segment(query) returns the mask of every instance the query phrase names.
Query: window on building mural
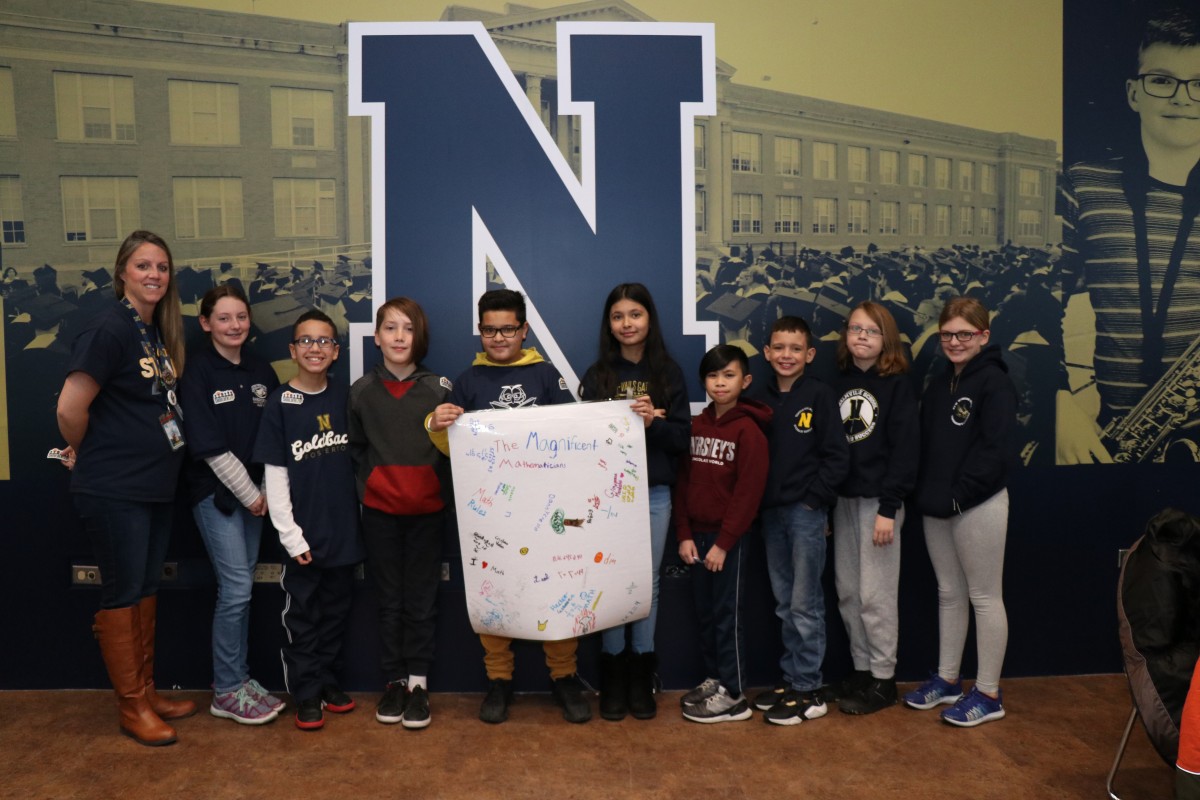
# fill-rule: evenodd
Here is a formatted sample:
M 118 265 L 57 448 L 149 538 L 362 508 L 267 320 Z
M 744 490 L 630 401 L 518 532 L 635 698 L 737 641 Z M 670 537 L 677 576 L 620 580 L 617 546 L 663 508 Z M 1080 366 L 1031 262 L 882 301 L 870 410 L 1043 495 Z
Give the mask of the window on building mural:
M 900 154 L 896 151 L 882 150 L 879 154 L 879 179 L 880 183 L 890 185 L 895 185 L 899 183 L 899 172 Z
M 923 155 L 917 155 L 909 154 L 908 159 L 908 185 L 922 187 L 926 185 L 926 177 L 927 157 Z
M 832 198 L 814 198 L 813 203 L 813 215 L 812 232 L 818 234 L 832 234 L 837 233 L 837 200 Z
M 974 236 L 974 226 L 973 224 L 975 207 L 961 206 L 959 210 L 959 217 L 958 234 L 962 236 Z
M 0 70 L 0 137 L 16 137 L 17 133 L 16 127 L 15 98 L 11 68 L 3 67 Z
M 334 145 L 333 102 L 334 96 L 332 91 L 271 87 L 272 146 L 283 148 L 308 149 L 332 149 Z
M 849 200 L 847 210 L 847 232 L 851 234 L 858 234 L 869 233 L 870 227 L 870 202 L 865 200 Z
M 922 204 L 917 204 L 913 203 L 908 205 L 908 228 L 907 233 L 911 236 L 920 236 L 925 234 L 925 206 Z
M 959 191 L 968 192 L 974 191 L 974 162 L 966 161 L 959 161 Z
M 935 188 L 944 189 L 951 189 L 951 160 L 947 158 L 936 157 L 934 163 L 934 170 Z
M 801 233 L 801 198 L 794 196 L 777 196 L 776 201 L 776 219 L 774 229 L 776 233 Z
M 132 77 L 63 72 L 54 72 L 58 139 L 68 141 L 133 143 L 136 139 L 136 128 L 134 114 L 134 90 Z
M 938 236 L 948 236 L 950 232 L 950 226 L 951 206 L 939 204 L 935 206 L 935 215 L 934 234 Z
M 762 196 L 755 194 L 733 194 L 732 199 L 733 203 L 732 234 L 756 234 L 762 232 L 761 220 L 762 216 Z
M 0 176 L 0 229 L 2 233 L 0 240 L 4 245 L 20 245 L 26 243 L 26 236 L 20 176 Z
M 848 177 L 851 182 L 865 182 L 870 180 L 869 161 L 869 149 L 864 147 L 851 146 L 847 147 L 848 170 Z
M 1026 197 L 1042 197 L 1042 175 L 1041 170 L 1021 167 L 1018 174 L 1019 180 L 1019 195 Z
M 836 157 L 836 143 L 816 142 L 813 145 L 813 173 L 815 178 L 833 180 L 837 178 Z
M 745 172 L 756 173 L 761 172 L 761 136 L 757 134 L 735 131 L 732 135 L 732 168 L 734 172 Z
M 879 234 L 892 235 L 898 234 L 899 228 L 900 202 L 880 202 L 880 219 Z
M 995 165 L 983 164 L 980 167 L 980 191 L 986 194 L 996 194 L 996 183 L 997 169 Z
M 331 237 L 337 235 L 335 185 L 332 179 L 274 179 L 275 227 L 276 236 L 280 238 Z
M 984 208 L 979 210 L 979 234 L 982 236 L 995 236 L 997 232 L 997 210 L 992 208 Z
M 777 175 L 790 176 L 802 176 L 801 151 L 801 140 L 787 137 L 775 137 L 774 141 L 775 159 L 775 171 Z
M 243 236 L 243 216 L 242 183 L 241 178 L 174 178 L 173 191 L 177 239 L 216 239 L 239 238 Z
M 1023 237 L 1042 237 L 1042 214 L 1041 210 L 1022 209 L 1018 211 L 1018 236 Z
M 60 180 L 64 217 L 64 239 L 68 242 L 118 242 L 130 231 L 140 228 L 140 213 L 138 189 L 138 179 L 133 177 L 64 176 Z
M 706 148 L 706 128 L 702 125 L 694 125 L 694 141 L 695 163 L 695 169 L 704 171 L 707 167 Z
M 704 232 L 707 230 L 706 219 L 706 193 L 702 190 L 695 190 L 695 232 Z
M 172 144 L 189 145 L 235 146 L 240 144 L 239 87 L 235 84 L 196 81 L 170 80 L 168 84 L 170 127 L 170 140 Z

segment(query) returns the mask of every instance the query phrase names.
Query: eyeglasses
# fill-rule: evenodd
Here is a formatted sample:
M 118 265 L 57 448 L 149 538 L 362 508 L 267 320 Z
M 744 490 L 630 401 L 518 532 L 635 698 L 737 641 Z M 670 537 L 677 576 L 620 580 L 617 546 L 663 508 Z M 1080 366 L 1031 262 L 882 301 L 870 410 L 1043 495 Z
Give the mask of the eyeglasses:
M 323 337 L 315 338 L 307 336 L 303 336 L 293 341 L 292 344 L 299 347 L 310 349 L 314 346 L 322 350 L 327 350 L 336 344 L 336 340 L 328 337 Z
M 847 327 L 848 332 L 853 335 L 860 335 L 864 334 L 868 337 L 872 338 L 882 336 L 882 332 L 880 329 L 872 327 L 865 327 L 855 324 Z
M 492 339 L 498 335 L 505 339 L 509 339 L 514 338 L 523 326 L 503 326 L 499 327 L 479 325 L 478 328 L 479 332 L 483 338 Z
M 1137 76 L 1144 90 L 1148 95 L 1159 98 L 1168 99 L 1175 97 L 1181 84 L 1186 85 L 1187 96 L 1193 101 L 1200 102 L 1200 79 L 1183 80 L 1167 75 L 1152 73 L 1144 73 Z
M 939 331 L 938 335 L 941 342 L 949 342 L 952 338 L 957 340 L 962 343 L 967 343 L 976 337 L 984 335 L 986 331 L 973 331 L 966 330 L 962 331 Z

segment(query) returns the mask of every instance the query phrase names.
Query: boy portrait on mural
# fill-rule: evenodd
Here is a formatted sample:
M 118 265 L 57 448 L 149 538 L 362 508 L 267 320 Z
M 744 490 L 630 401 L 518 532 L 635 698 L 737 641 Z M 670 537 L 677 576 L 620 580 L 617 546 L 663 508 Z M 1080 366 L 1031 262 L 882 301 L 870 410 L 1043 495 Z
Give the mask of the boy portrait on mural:
M 1126 103 L 1138 116 L 1140 146 L 1132 144 L 1120 158 L 1076 163 L 1063 173 L 1060 207 L 1063 218 L 1064 308 L 1072 295 L 1086 289 L 1095 316 L 1094 377 L 1100 408 L 1093 418 L 1069 391 L 1059 391 L 1057 430 L 1057 463 L 1161 461 L 1181 455 L 1200 462 L 1200 229 L 1195 225 L 1200 195 L 1200 8 L 1182 6 L 1159 9 L 1145 22 L 1135 68 L 1125 82 Z

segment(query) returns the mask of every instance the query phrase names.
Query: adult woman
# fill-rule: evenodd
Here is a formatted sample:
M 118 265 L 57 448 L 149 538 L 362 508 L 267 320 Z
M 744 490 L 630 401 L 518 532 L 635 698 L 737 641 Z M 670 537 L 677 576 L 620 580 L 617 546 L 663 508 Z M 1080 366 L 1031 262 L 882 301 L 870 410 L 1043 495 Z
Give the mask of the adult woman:
M 274 720 L 284 704 L 250 677 L 247 663 L 249 607 L 267 499 L 260 489 L 263 468 L 249 463 L 263 407 L 279 382 L 269 363 L 243 348 L 251 327 L 250 307 L 240 287 L 226 283 L 209 291 L 200 302 L 199 323 L 209 338 L 209 345 L 192 355 L 187 376 L 181 381 L 180 392 L 186 412 L 184 428 L 189 445 L 188 481 L 194 517 L 214 567 L 218 586 L 212 633 L 214 694 L 209 713 L 244 724 L 258 725 Z
M 997 346 L 990 344 L 989 312 L 977 299 L 957 296 L 948 301 L 939 317 L 939 340 L 949 363 L 944 373 L 931 381 L 922 399 L 922 442 L 920 472 L 913 500 L 923 516 L 926 543 L 939 587 L 939 660 L 937 672 L 903 699 L 908 706 L 922 710 L 951 703 L 955 704 L 940 715 L 943 721 L 966 728 L 1004 717 L 999 682 L 1007 641 L 1007 619 L 1002 596 L 1003 558 L 1008 516 L 1007 469 L 1008 440 L 1016 421 L 1017 395 Z M 975 618 L 978 659 L 977 679 L 971 691 L 964 696 L 959 671 L 972 606 Z
M 650 485 L 650 538 L 652 561 L 651 608 L 646 618 L 630 624 L 631 652 L 626 654 L 626 625 L 606 629 L 602 635 L 600 709 L 603 719 L 620 720 L 628 713 L 641 720 L 656 716 L 653 686 L 656 663 L 654 639 L 659 591 L 659 574 L 671 516 L 671 488 L 675 481 L 679 456 L 687 451 L 690 434 L 690 414 L 681 370 L 667 352 L 653 299 L 646 287 L 639 283 L 618 284 L 607 297 L 600 326 L 598 359 L 585 374 L 579 391 L 583 400 L 629 399 L 633 409 L 644 421 Z
M 93 626 L 118 703 L 121 731 L 146 746 L 174 743 L 175 731 L 163 721 L 195 714 L 195 703 L 166 700 L 156 694 L 153 677 L 157 590 L 171 529 L 173 500 L 184 447 L 175 385 L 184 363 L 182 318 L 170 252 L 162 238 L 147 231 L 135 231 L 121 245 L 114 268 L 115 299 L 96 314 L 75 340 L 57 410 L 59 429 L 68 444 L 63 462 L 73 469 L 71 492 L 101 568 L 101 606 Z

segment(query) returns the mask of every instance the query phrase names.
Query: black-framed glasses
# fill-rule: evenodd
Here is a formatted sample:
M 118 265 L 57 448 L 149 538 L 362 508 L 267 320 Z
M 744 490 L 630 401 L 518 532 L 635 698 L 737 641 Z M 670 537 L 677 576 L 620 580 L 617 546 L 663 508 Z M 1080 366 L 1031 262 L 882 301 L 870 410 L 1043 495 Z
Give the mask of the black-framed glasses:
M 1200 79 L 1181 80 L 1169 75 L 1154 73 L 1144 73 L 1137 76 L 1145 92 L 1151 96 L 1164 99 L 1169 99 L 1175 97 L 1181 84 L 1185 85 L 1187 96 L 1193 101 L 1200 102 Z
M 973 331 L 965 330 L 963 331 L 939 331 L 938 336 L 941 342 L 950 342 L 952 338 L 957 340 L 962 343 L 967 343 L 976 337 L 984 335 L 986 331 Z
M 521 329 L 522 326 L 491 326 L 479 325 L 478 330 L 483 338 L 492 339 L 498 335 L 505 339 L 509 339 L 514 338 Z
M 335 339 L 324 337 L 315 338 L 308 336 L 303 336 L 292 341 L 292 344 L 303 348 L 309 349 L 315 346 L 322 350 L 327 350 L 337 343 Z
M 873 338 L 882 336 L 882 332 L 880 329 L 872 327 L 865 327 L 855 324 L 847 325 L 847 331 L 853 335 L 860 335 L 865 334 L 868 338 Z

